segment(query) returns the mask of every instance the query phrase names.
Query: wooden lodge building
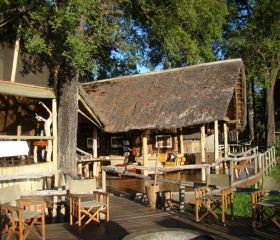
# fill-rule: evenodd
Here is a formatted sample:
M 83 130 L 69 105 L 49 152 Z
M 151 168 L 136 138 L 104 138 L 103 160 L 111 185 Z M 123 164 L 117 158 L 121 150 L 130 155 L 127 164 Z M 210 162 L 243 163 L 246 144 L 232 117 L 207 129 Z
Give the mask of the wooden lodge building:
M 145 166 L 154 166 L 158 151 L 160 155 L 160 162 L 164 163 L 168 158 L 167 154 L 171 152 L 181 156 L 185 155 L 185 159 L 179 164 L 190 164 L 208 162 L 212 162 L 220 156 L 227 154 L 228 139 L 235 142 L 238 138 L 238 132 L 244 130 L 246 123 L 246 88 L 244 66 L 241 59 L 235 59 L 191 66 L 157 72 L 122 77 L 82 84 L 87 95 L 87 99 L 90 106 L 102 125 L 102 129 L 98 129 L 97 148 L 93 151 L 98 152 L 98 156 L 110 156 L 111 164 L 123 162 L 127 149 L 134 149 L 133 154 L 137 156 L 136 161 Z M 91 139 L 89 135 L 82 139 Z M 79 133 L 83 133 L 82 129 Z
M 110 159 L 112 164 L 123 162 L 129 149 L 136 157 L 136 161 L 145 166 L 153 166 L 159 152 L 160 160 L 163 164 L 171 152 L 185 157 L 186 161 L 181 161 L 180 164 L 189 164 L 214 161 L 221 154 L 227 155 L 228 139 L 237 140 L 237 131 L 242 131 L 246 124 L 246 88 L 244 66 L 241 59 L 236 59 L 155 72 L 129 76 L 87 83 L 79 86 L 78 103 L 78 130 L 77 153 L 87 155 L 91 154 L 93 159 Z M 57 155 L 58 144 L 57 127 L 57 104 L 53 86 L 49 84 L 49 76 L 47 70 L 43 68 L 35 74 L 31 72 L 25 72 L 23 59 L 20 53 L 2 45 L 0 49 L 0 187 L 16 183 L 21 185 L 21 191 L 33 191 L 42 189 L 46 177 L 57 176 L 60 170 Z M 225 147 L 219 148 L 222 143 Z

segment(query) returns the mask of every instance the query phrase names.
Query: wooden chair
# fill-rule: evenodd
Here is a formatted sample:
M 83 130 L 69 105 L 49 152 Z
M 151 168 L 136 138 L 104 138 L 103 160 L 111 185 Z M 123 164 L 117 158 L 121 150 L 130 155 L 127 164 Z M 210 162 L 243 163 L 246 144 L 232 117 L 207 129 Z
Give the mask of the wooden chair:
M 79 230 L 81 230 L 92 221 L 100 222 L 100 214 L 105 214 L 107 223 L 109 220 L 109 196 L 107 193 L 96 191 L 96 179 L 87 179 L 85 180 L 71 180 L 70 183 L 70 225 L 73 225 L 73 221 L 74 217 L 77 221 L 74 223 L 78 225 Z
M 234 164 L 233 168 L 235 173 L 235 176 L 238 180 L 240 177 L 240 175 L 243 170 L 245 170 L 245 172 L 247 175 L 248 176 L 249 176 L 249 172 L 247 167 L 250 161 L 248 160 L 242 160 L 239 162 Z
M 17 235 L 19 240 L 24 240 L 28 238 L 29 234 L 31 234 L 37 239 L 46 240 L 45 227 L 45 204 L 44 202 L 29 200 L 31 199 L 20 199 L 20 187 L 16 185 L 0 189 L 0 207 L 1 213 L 4 213 L 5 221 L 5 231 L 7 235 L 7 239 L 11 239 L 15 233 Z M 39 225 L 37 224 L 41 225 L 41 234 L 34 225 Z
M 230 208 L 231 212 L 231 216 L 233 216 L 233 190 L 230 186 L 230 175 L 214 174 L 207 174 L 207 186 L 200 187 L 195 190 L 195 212 L 196 222 L 200 222 L 204 218 L 210 214 L 216 219 L 221 221 L 222 224 L 225 225 L 225 220 L 227 210 Z M 221 209 L 221 220 L 215 211 L 217 209 Z M 200 215 L 201 209 L 205 209 L 205 211 Z M 212 185 L 217 187 L 215 189 L 211 188 Z
M 271 222 L 279 228 L 280 228 L 280 223 L 279 219 L 280 215 L 280 176 L 263 176 L 263 189 L 255 191 L 251 193 L 252 213 L 253 222 L 252 224 L 254 229 L 258 228 L 270 222 Z

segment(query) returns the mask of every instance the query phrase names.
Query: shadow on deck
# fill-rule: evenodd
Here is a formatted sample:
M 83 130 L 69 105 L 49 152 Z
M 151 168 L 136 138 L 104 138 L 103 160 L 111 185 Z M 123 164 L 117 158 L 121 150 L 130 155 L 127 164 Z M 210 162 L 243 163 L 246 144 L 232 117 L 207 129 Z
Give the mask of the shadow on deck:
M 179 228 L 187 229 L 209 235 L 210 236 L 215 239 L 265 239 L 269 240 L 276 239 L 280 239 L 280 234 L 279 230 L 271 226 L 268 227 L 259 231 L 254 232 L 251 226 L 251 220 L 247 218 L 237 218 L 233 221 L 228 220 L 225 227 L 220 224 L 212 218 L 205 219 L 202 223 L 195 223 L 194 213 L 189 212 L 182 214 L 171 214 L 158 210 L 153 210 L 133 201 L 121 197 L 111 196 L 111 203 L 110 210 L 111 218 L 109 223 L 92 223 L 79 234 L 77 228 L 70 228 L 69 223 L 49 224 L 47 226 L 47 239 L 51 240 L 68 239 L 82 239 L 109 240 L 120 239 L 130 233 L 133 233 L 139 231 L 152 229 Z

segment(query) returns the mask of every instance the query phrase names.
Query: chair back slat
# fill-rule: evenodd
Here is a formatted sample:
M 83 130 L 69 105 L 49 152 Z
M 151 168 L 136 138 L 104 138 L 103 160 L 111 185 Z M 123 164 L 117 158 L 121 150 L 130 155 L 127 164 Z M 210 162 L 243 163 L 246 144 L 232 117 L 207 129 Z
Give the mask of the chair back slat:
M 70 188 L 70 193 L 78 194 L 87 193 L 93 193 L 91 192 L 96 191 L 96 179 L 84 179 L 82 180 L 70 180 L 69 186 Z
M 231 185 L 230 175 L 218 174 L 207 174 L 207 185 L 210 186 L 212 185 L 217 187 L 218 188 L 222 187 L 222 188 L 226 187 L 230 187 Z
M 263 189 L 265 190 L 269 190 L 280 191 L 280 177 L 278 176 L 263 176 Z
M 15 207 L 16 200 L 20 199 L 20 189 L 19 185 L 15 185 L 13 186 L 5 187 L 0 189 L 0 204 L 5 204 L 14 205 Z

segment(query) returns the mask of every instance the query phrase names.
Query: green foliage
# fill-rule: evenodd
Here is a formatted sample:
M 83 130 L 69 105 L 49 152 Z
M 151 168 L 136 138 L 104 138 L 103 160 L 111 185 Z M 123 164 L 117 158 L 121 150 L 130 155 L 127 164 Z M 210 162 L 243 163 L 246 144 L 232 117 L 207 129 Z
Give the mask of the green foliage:
M 271 171 L 268 175 L 269 176 L 280 176 L 280 164 L 277 164 Z
M 225 21 L 225 17 L 227 13 L 226 1 L 218 1 L 214 0 L 206 1 L 198 0 L 194 1 L 190 0 L 160 1 L 140 0 L 134 0 L 129 4 L 128 11 L 136 21 L 135 24 L 141 28 L 146 34 L 148 50 L 147 55 L 151 64 L 154 66 L 161 64 L 165 68 L 185 65 L 208 61 L 215 59 L 214 50 L 215 45 L 222 41 L 222 32 Z
M 235 192 L 234 195 L 233 204 L 234 202 L 234 216 L 239 216 L 250 217 L 252 216 L 251 209 L 251 198 L 250 193 L 240 192 Z
M 44 64 L 48 65 L 50 69 L 54 68 L 58 69 L 71 66 L 74 70 L 78 70 L 82 77 L 94 75 L 97 79 L 103 70 L 105 77 L 109 72 L 113 72 L 113 67 L 123 66 L 126 64 L 130 67 L 129 71 L 136 71 L 136 66 L 135 62 L 139 61 L 141 55 L 137 49 L 137 41 L 128 41 L 128 33 L 129 27 L 125 26 L 121 21 L 124 17 L 121 7 L 122 1 L 81 0 L 72 0 L 62 1 L 46 0 L 28 1 L 23 0 L 21 1 L 6 1 L 1 4 L 1 15 L 7 20 L 12 19 L 12 21 L 8 21 L 1 27 L 0 38 L 1 42 L 5 41 L 14 42 L 16 33 L 20 37 L 21 49 L 26 53 L 30 53 L 40 58 L 40 65 Z M 112 58 L 112 51 L 119 53 L 125 52 L 121 58 Z M 119 69 L 121 73 L 126 73 L 126 69 Z M 15 33 L 11 35 L 4 34 L 8 32 Z M 134 38 L 131 34 L 129 37 Z

